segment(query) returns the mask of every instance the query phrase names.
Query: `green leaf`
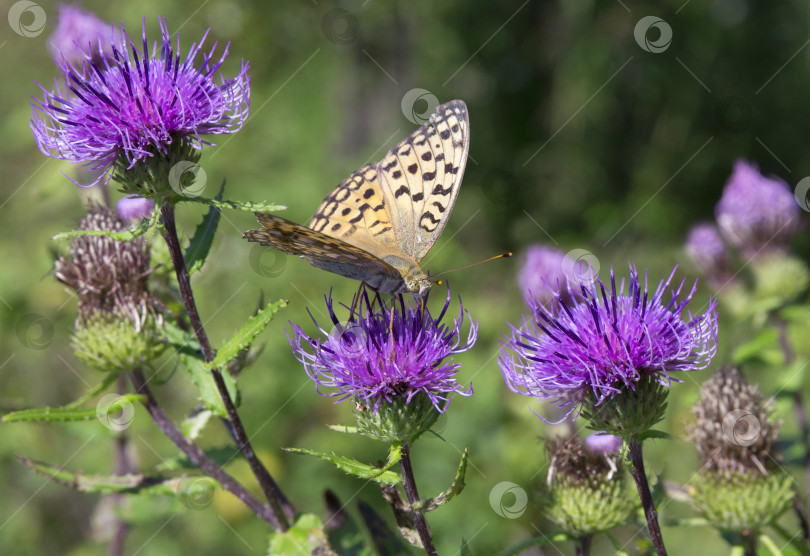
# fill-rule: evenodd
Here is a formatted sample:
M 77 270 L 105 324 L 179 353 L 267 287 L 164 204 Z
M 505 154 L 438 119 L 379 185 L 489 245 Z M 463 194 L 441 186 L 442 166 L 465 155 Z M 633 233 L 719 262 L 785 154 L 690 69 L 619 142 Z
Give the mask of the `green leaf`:
M 432 511 L 448 502 L 457 495 L 461 493 L 465 486 L 465 480 L 468 458 L 469 448 L 465 447 L 456 475 L 451 485 L 448 489 L 437 496 L 414 504 L 415 509 L 419 509 L 425 512 Z
M 778 331 L 769 327 L 765 329 L 752 340 L 738 347 L 733 351 L 732 358 L 732 364 L 738 365 L 750 361 L 759 361 L 772 362 L 776 354 L 781 359 L 781 351 L 779 345 Z
M 339 425 L 327 425 L 328 429 L 335 431 L 350 434 L 361 434 L 358 427 Z
M 197 439 L 213 414 L 212 410 L 202 409 L 192 413 L 192 414 L 185 418 L 181 425 L 181 431 L 185 437 L 192 441 Z
M 241 458 L 242 454 L 239 449 L 233 446 L 224 446 L 222 447 L 205 450 L 206 455 L 221 467 L 233 461 Z M 156 468 L 160 471 L 176 471 L 197 469 L 197 467 L 186 455 L 180 455 L 173 458 L 163 460 Z
M 183 367 L 188 373 L 198 392 L 198 396 L 204 407 L 220 417 L 228 418 L 227 411 L 221 398 L 209 365 L 202 356 L 197 339 L 192 333 L 183 330 L 171 323 L 166 322 L 164 326 L 167 342 L 175 348 L 180 359 Z M 217 371 L 221 373 L 225 384 L 235 405 L 239 406 L 240 396 L 237 384 L 235 379 L 225 367 Z
M 660 430 L 650 429 L 639 436 L 640 441 L 641 440 L 660 439 L 669 440 L 673 438 L 671 434 Z
M 38 474 L 48 477 L 57 483 L 79 491 L 86 492 L 109 494 L 113 493 L 122 494 L 131 494 L 135 493 L 157 495 L 175 496 L 184 490 L 183 486 L 189 482 L 189 477 L 180 477 L 168 478 L 160 476 L 147 476 L 139 474 L 116 475 L 112 476 L 90 475 L 70 471 L 63 468 L 21 456 L 17 456 L 21 463 Z M 219 484 L 212 479 L 204 477 L 215 485 Z
M 207 205 L 221 209 L 228 209 L 251 212 L 272 212 L 284 210 L 288 207 L 285 206 L 267 202 L 253 202 L 249 201 L 245 202 L 239 201 L 212 199 L 201 197 L 184 197 L 180 201 L 190 202 L 194 202 Z
M 209 253 L 218 225 L 221 213 L 221 209 L 211 206 L 201 222 L 197 227 L 184 256 L 185 263 L 189 274 L 194 273 L 202 267 Z M 221 199 L 225 184 L 224 179 L 214 200 Z
M 57 234 L 50 239 L 54 240 L 70 239 L 81 236 L 104 236 L 121 241 L 131 241 L 136 238 L 145 234 L 156 225 L 157 220 L 156 216 L 156 210 L 151 219 L 144 218 L 138 225 L 131 229 L 123 232 L 116 232 L 104 230 L 74 230 Z
M 22 410 L 3 415 L 2 422 L 28 422 L 32 421 L 47 422 L 85 421 L 95 419 L 100 415 L 108 415 L 136 402 L 140 402 L 144 400 L 143 396 L 135 394 L 124 394 L 108 404 L 102 405 L 95 408 L 84 409 L 64 407 L 52 408 L 41 408 Z
M 286 555 L 303 555 L 316 554 L 326 556 L 335 556 L 336 554 L 329 546 L 323 524 L 319 518 L 313 514 L 303 514 L 298 516 L 295 522 L 287 532 L 274 532 L 270 534 L 270 540 L 267 554 L 271 556 Z
M 347 457 L 339 456 L 335 454 L 328 454 L 305 449 L 295 448 L 284 448 L 285 451 L 293 453 L 314 456 L 329 461 L 339 469 L 351 475 L 365 479 L 371 479 L 379 483 L 394 485 L 401 483 L 401 476 L 397 473 L 387 470 L 390 466 L 399 461 L 399 449 L 395 455 L 393 446 L 386 467 L 380 468 L 369 465 Z M 396 458 L 393 462 L 392 463 L 392 458 Z
M 269 305 L 252 316 L 247 321 L 237 333 L 223 344 L 217 351 L 216 356 L 209 366 L 212 368 L 225 368 L 229 362 L 237 357 L 244 349 L 249 347 L 253 341 L 264 329 L 268 325 L 275 315 L 281 308 L 286 307 L 288 302 L 284 300 L 281 300 Z

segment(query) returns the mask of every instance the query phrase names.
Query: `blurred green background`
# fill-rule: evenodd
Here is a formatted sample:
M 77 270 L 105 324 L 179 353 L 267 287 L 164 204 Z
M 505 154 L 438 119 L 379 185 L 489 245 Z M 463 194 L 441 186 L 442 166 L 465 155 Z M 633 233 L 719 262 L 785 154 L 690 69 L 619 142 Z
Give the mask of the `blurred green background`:
M 545 2 L 539 0 L 416 2 L 254 2 L 210 0 L 200 3 L 168 0 L 131 3 L 83 2 L 106 21 L 122 22 L 136 38 L 144 15 L 151 40 L 157 36 L 157 16 L 166 16 L 170 32 L 180 31 L 183 52 L 210 26 L 212 39 L 232 44 L 224 74 L 234 74 L 240 57 L 251 61 L 251 117 L 238 135 L 217 138 L 202 158 L 210 196 L 227 176 L 226 198 L 273 201 L 290 206 L 283 216 L 306 223 L 324 196 L 353 169 L 376 159 L 416 127 L 407 117 L 427 110 L 427 96 L 403 112 L 402 99 L 411 89 L 422 88 L 442 102 L 458 97 L 468 103 L 471 125 L 470 161 L 452 219 L 423 268 L 436 272 L 537 243 L 590 250 L 599 260 L 603 276 L 612 264 L 624 275 L 628 260 L 648 269 L 653 280 L 664 277 L 677 262 L 686 278 L 696 275 L 681 249 L 688 226 L 710 217 L 735 158 L 746 157 L 793 185 L 810 173 L 807 93 L 810 89 L 807 3 L 725 0 L 642 3 L 625 1 Z M 59 173 L 76 169 L 39 153 L 30 134 L 28 96 L 39 92 L 34 81 L 50 84 L 56 71 L 45 44 L 57 18 L 57 3 L 39 2 L 48 17 L 46 30 L 36 37 L 21 37 L 3 22 L 0 49 L 1 166 L 0 221 L 3 261 L 0 267 L 0 398 L 3 410 L 68 403 L 101 378 L 77 362 L 69 345 L 76 303 L 49 274 L 58 246 L 48 238 L 75 226 L 92 191 L 80 190 Z M 267 345 L 260 360 L 240 377 L 243 418 L 258 450 L 298 509 L 321 514 L 323 489 L 332 488 L 354 513 L 359 499 L 371 504 L 394 526 L 377 489 L 316 460 L 283 453 L 279 447 L 295 446 L 350 455 L 371 463 L 385 456 L 382 445 L 328 431 L 324 424 L 351 423 L 351 406 L 320 397 L 293 358 L 284 331 L 289 320 L 313 329 L 305 309 L 323 320 L 323 295 L 332 287 L 337 300 L 350 300 L 357 283 L 313 269 L 306 262 L 255 247 L 239 237 L 256 223 L 250 214 L 225 212 L 209 262 L 193 282 L 201 312 L 215 344 L 229 337 L 254 308 L 261 290 L 269 300 L 284 298 L 291 302 L 260 338 Z M 475 396 L 456 397 L 437 428 L 444 440 L 427 436 L 414 447 L 415 467 L 421 493 L 429 496 L 448 487 L 464 446 L 471 448 L 466 490 L 459 499 L 429 515 L 440 554 L 453 554 L 466 537 L 474 554 L 489 554 L 534 535 L 554 533 L 533 502 L 548 469 L 541 438 L 556 433 L 528 410 L 541 407 L 506 391 L 496 361 L 499 338 L 524 310 L 515 279 L 520 257 L 450 275 L 451 286 L 481 325 L 477 346 L 461 356 L 460 380 L 473 382 Z M 0 554 L 105 554 L 106 543 L 93 541 L 93 517 L 100 497 L 72 492 L 24 469 L 13 456 L 21 454 L 86 472 L 110 473 L 114 436 L 98 423 L 65 425 L 7 424 L 0 429 Z M 266 526 L 227 494 L 218 494 L 210 508 L 170 517 L 158 511 L 131 530 L 126 554 L 265 554 Z M 660 427 L 677 438 L 648 444 L 649 471 L 671 481 L 688 482 L 698 466 L 694 449 L 682 439 L 689 408 L 703 382 L 744 335 L 721 328 L 719 355 L 709 370 L 684 376 L 673 388 L 667 420 Z M 146 471 L 176 453 L 140 408 L 128 433 L 139 468 Z M 714 530 L 663 528 L 672 554 L 723 553 L 726 545 Z M 489 491 L 502 480 L 518 484 L 530 494 L 530 505 L 519 519 L 504 519 L 490 507 Z M 659 16 L 672 28 L 672 43 L 661 53 L 646 52 L 634 38 L 635 23 L 647 15 Z M 178 421 L 195 405 L 194 394 L 182 371 L 157 392 L 162 403 Z M 179 221 L 187 238 L 203 213 L 196 205 L 180 205 Z M 686 504 L 669 501 L 661 511 L 664 520 L 693 515 Z M 201 440 L 206 447 L 227 441 L 215 422 Z M 777 404 L 787 438 L 796 433 L 788 409 Z M 632 550 L 637 529 L 628 525 L 616 534 Z M 250 482 L 248 468 L 238 461 L 228 469 Z M 809 242 L 801 236 L 794 246 L 806 260 Z M 596 539 L 595 554 L 612 551 L 604 537 Z M 702 287 L 692 309 L 703 307 L 710 291 Z M 768 376 L 748 373 L 769 394 Z M 31 313 L 43 317 L 30 329 Z M 159 373 L 168 378 L 173 361 Z M 791 515 L 784 526 L 797 527 Z

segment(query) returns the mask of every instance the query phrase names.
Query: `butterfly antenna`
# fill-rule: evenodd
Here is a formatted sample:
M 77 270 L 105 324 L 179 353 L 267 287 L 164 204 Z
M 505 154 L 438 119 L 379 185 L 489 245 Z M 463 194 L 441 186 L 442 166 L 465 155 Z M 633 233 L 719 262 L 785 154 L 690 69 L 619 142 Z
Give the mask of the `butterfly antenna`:
M 431 279 L 448 273 L 466 269 L 485 263 L 495 260 L 503 258 L 508 258 L 512 256 L 512 252 L 507 252 L 486 259 L 481 261 L 477 262 L 453 269 L 447 270 L 439 273 L 431 277 Z M 444 282 L 441 280 L 436 281 L 437 285 L 440 285 Z

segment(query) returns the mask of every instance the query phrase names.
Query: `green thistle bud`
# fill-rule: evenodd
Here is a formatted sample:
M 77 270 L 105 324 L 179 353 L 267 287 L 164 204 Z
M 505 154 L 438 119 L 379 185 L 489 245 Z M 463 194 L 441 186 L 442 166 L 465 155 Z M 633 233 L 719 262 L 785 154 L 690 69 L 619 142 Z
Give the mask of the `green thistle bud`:
M 779 307 L 793 301 L 806 291 L 810 281 L 810 271 L 804 262 L 799 259 L 780 252 L 775 252 L 765 257 L 755 259 L 752 263 L 752 268 L 755 287 L 754 292 L 758 305 L 764 305 L 764 309 Z
M 632 488 L 627 487 L 623 465 L 618 455 L 592 452 L 585 448 L 581 440 L 576 436 L 553 439 L 547 442 L 550 465 L 548 480 L 540 494 L 542 510 L 545 516 L 567 533 L 581 537 L 608 530 L 623 524 L 636 510 L 638 503 Z
M 174 203 L 184 197 L 199 197 L 205 186 L 205 173 L 198 164 L 202 152 L 183 141 L 175 141 L 166 146 L 166 153 L 158 152 L 132 166 L 123 153 L 116 161 L 114 179 L 121 184 L 124 192 L 154 199 L 161 203 L 164 199 Z
M 439 412 L 425 393 L 418 393 L 407 403 L 404 398 L 395 397 L 389 402 L 380 403 L 376 412 L 358 403 L 354 413 L 359 430 L 365 436 L 389 443 L 397 442 L 399 443 L 410 442 L 429 429 L 438 420 Z
M 667 389 L 651 376 L 643 376 L 635 385 L 633 389 L 625 388 L 615 394 L 603 403 L 596 405 L 597 398 L 589 393 L 586 399 L 582 414 L 589 422 L 589 428 L 624 438 L 637 438 L 651 429 L 663 418 L 667 404 Z
M 700 399 L 692 409 L 697 421 L 687 427 L 688 438 L 695 444 L 701 459 L 701 473 L 689 488 L 694 505 L 707 520 L 719 529 L 739 533 L 758 530 L 777 519 L 789 506 L 793 498 L 792 479 L 781 470 L 778 464 L 781 458 L 775 447 L 781 422 L 771 420 L 772 399 L 764 400 L 755 387 L 749 384 L 736 368 L 721 370 L 702 386 Z
M 91 368 L 104 372 L 118 373 L 131 371 L 141 367 L 160 355 L 165 347 L 158 330 L 160 319 L 149 313 L 145 304 L 123 301 L 114 312 L 95 312 L 78 321 L 72 339 L 72 343 L 76 357 Z
M 725 475 L 714 473 L 706 473 L 699 476 L 690 486 L 690 494 L 697 510 L 717 529 L 741 533 L 748 531 L 758 531 L 777 520 L 781 514 L 790 507 L 794 494 L 792 478 L 783 473 L 779 472 L 766 476 L 760 476 L 744 473 Z

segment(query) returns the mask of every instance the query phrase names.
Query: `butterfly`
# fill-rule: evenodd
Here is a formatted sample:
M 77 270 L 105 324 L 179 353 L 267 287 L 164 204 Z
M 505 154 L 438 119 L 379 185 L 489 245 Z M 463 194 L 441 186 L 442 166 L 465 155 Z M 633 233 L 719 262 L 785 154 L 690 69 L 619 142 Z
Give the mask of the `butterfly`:
M 419 265 L 439 238 L 452 211 L 463 177 L 469 150 L 469 120 L 466 104 L 459 99 L 438 106 L 428 122 L 392 148 L 381 161 L 363 166 L 338 185 L 323 201 L 307 227 L 269 213 L 255 212 L 256 217 L 263 228 L 244 232 L 244 238 L 306 259 L 314 266 L 348 278 L 360 280 L 378 292 L 397 294 L 409 292 L 418 298 L 425 297 L 432 284 Z

